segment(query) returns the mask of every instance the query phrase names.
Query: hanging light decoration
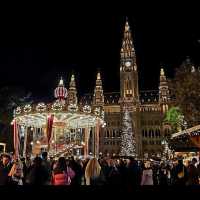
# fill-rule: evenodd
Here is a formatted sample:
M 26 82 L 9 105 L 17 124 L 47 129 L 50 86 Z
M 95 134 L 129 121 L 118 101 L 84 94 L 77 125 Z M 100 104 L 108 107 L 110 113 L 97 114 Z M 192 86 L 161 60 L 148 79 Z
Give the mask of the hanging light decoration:
M 71 112 L 75 112 L 78 111 L 78 106 L 75 104 L 71 104 L 68 106 L 68 110 Z
M 100 116 L 100 108 L 98 107 L 96 107 L 94 111 L 94 114 Z
M 38 112 L 42 112 L 46 111 L 47 106 L 43 103 L 38 103 L 37 107 L 36 105 L 36 109 Z
M 91 113 L 91 106 L 87 105 L 86 104 L 83 108 L 83 112 L 87 113 Z
M 57 111 L 61 111 L 63 107 L 62 105 L 59 101 L 55 101 L 57 102 L 54 102 L 52 106 L 52 110 Z
M 18 116 L 21 112 L 21 107 L 17 107 L 15 112 Z
M 29 104 L 27 105 L 25 105 L 24 110 L 25 113 L 27 113 L 31 112 L 31 105 Z

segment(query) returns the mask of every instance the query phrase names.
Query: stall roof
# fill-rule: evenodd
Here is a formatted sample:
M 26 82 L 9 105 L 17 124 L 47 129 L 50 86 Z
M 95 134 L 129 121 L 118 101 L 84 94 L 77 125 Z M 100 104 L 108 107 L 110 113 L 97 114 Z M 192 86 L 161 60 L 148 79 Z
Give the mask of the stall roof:
M 191 132 L 200 130 L 200 125 L 198 125 L 193 127 L 192 127 L 188 129 L 182 130 L 184 131 L 180 131 L 176 133 L 172 134 L 172 138 L 173 138 L 177 137 L 181 135 L 193 133 Z

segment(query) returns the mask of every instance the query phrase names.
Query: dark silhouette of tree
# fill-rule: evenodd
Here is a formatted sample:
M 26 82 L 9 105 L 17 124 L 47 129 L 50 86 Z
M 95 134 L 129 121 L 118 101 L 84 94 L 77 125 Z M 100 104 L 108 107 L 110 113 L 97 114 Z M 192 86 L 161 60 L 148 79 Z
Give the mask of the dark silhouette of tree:
M 187 121 L 188 127 L 191 127 L 200 123 L 200 70 L 191 63 L 189 59 L 187 59 L 177 70 L 176 68 L 175 77 L 170 82 L 170 86 L 171 96 L 175 98 L 174 105 L 172 106 L 177 106 L 180 108 L 181 112 L 184 116 L 185 120 Z
M 0 135 L 0 142 L 5 142 L 7 145 L 7 150 L 11 151 L 13 146 L 13 135 L 11 123 L 13 118 L 13 112 L 16 107 L 19 106 L 23 105 L 29 102 L 30 104 L 30 101 L 31 93 L 27 93 L 23 88 L 19 87 L 9 87 L 7 86 L 0 89 Z

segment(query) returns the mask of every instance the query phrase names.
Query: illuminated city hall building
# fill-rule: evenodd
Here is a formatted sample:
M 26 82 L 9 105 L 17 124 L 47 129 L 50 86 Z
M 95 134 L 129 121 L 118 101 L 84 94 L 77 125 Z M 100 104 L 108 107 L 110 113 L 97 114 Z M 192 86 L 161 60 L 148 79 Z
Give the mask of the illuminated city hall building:
M 89 95 L 85 95 L 81 100 L 83 103 L 87 103 L 102 106 L 104 106 L 106 126 L 101 129 L 100 136 L 99 152 L 105 155 L 118 155 L 120 151 L 121 133 L 121 125 L 123 110 L 127 108 L 130 112 L 132 119 L 133 129 L 136 141 L 136 152 L 139 157 L 148 156 L 157 156 L 162 153 L 163 149 L 162 140 L 163 140 L 163 136 L 169 132 L 170 127 L 163 123 L 164 114 L 167 110 L 170 102 L 169 91 L 166 77 L 163 69 L 160 70 L 160 81 L 158 90 L 139 91 L 138 80 L 138 68 L 136 62 L 136 57 L 130 27 L 127 20 L 126 21 L 121 50 L 120 71 L 120 93 L 103 93 L 102 83 L 100 75 L 97 78 L 95 92 L 93 96 Z

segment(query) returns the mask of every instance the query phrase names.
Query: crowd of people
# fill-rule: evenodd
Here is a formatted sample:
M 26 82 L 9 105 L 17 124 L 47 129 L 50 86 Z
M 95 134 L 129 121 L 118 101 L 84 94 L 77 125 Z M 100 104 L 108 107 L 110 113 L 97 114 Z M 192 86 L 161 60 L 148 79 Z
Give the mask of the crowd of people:
M 179 159 L 171 161 L 154 162 L 150 160 L 143 161 L 132 158 L 111 158 L 107 157 L 95 158 L 88 158 L 83 160 L 74 158 L 73 156 L 69 157 L 60 157 L 57 159 L 51 158 L 53 157 L 48 158 L 48 152 L 43 152 L 41 156 L 36 156 L 33 160 L 30 157 L 15 159 L 9 154 L 2 154 L 0 161 L 0 185 L 56 185 L 54 186 L 63 185 L 79 186 L 84 185 L 93 185 L 97 186 L 104 185 L 111 185 L 123 187 L 132 187 L 132 188 L 143 185 L 165 186 L 178 185 L 184 186 L 185 185 L 200 185 L 200 164 L 195 157 L 186 167 L 183 163 L 183 159 Z

